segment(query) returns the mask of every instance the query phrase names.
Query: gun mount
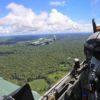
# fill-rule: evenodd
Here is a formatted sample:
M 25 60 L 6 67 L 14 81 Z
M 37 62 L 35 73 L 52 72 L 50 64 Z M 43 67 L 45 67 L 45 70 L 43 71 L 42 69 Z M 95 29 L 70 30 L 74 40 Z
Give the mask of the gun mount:
M 65 93 L 68 92 L 70 93 L 73 87 L 77 82 L 82 72 L 82 70 L 83 72 L 85 68 L 86 70 L 87 66 L 86 61 L 85 61 L 80 64 L 79 65 L 79 60 L 76 60 L 75 58 L 75 63 L 73 68 L 71 72 L 70 72 L 62 79 L 56 84 L 48 91 L 39 99 L 42 100 L 64 100 Z

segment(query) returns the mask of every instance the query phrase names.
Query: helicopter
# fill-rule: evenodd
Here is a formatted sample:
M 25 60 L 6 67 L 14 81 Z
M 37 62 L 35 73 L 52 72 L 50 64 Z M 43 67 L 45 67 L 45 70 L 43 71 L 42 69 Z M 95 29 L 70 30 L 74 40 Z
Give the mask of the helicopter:
M 31 45 L 36 46 L 42 45 L 46 45 L 50 44 L 55 41 L 56 41 L 56 35 L 53 35 L 53 38 L 40 38 L 37 40 L 31 43 Z

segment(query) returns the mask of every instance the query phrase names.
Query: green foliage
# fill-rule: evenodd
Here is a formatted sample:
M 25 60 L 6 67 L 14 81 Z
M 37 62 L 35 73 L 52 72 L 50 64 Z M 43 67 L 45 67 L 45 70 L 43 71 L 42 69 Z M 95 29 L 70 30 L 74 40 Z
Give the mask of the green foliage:
M 35 80 L 31 82 L 29 82 L 29 83 L 32 89 L 38 91 L 36 92 L 44 93 L 49 87 L 49 86 L 45 80 L 43 79 L 37 79 L 39 80 Z
M 49 74 L 47 78 L 50 82 L 52 84 L 54 84 L 66 74 L 66 72 L 64 72 L 58 71 L 60 72 L 56 72 L 52 74 Z
M 31 41 L 17 42 L 16 44 L 4 45 L 0 45 L 0 77 L 2 77 L 19 85 L 23 85 L 25 82 L 29 82 L 32 88 L 40 93 L 44 93 L 44 91 L 46 91 L 63 76 L 72 68 L 73 64 L 73 60 L 75 57 L 79 57 L 81 61 L 84 59 L 83 49 L 83 45 L 85 40 L 86 39 L 82 37 L 74 38 L 70 38 L 70 39 L 66 37 L 66 38 L 58 40 L 49 45 L 39 46 L 33 46 L 28 44 L 33 41 L 29 40 Z

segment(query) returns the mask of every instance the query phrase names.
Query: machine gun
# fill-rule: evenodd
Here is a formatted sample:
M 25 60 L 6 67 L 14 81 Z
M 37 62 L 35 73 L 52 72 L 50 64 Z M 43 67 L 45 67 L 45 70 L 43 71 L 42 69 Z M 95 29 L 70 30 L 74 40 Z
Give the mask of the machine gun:
M 42 100 L 64 100 L 65 93 L 68 92 L 70 94 L 71 93 L 73 88 L 79 79 L 80 76 L 83 71 L 87 68 L 87 64 L 86 61 L 82 62 L 80 65 L 79 60 L 80 59 L 75 59 L 74 62 L 75 60 L 74 65 L 74 66 L 71 72 L 70 72 L 56 84 L 49 90 L 39 99 Z
M 85 69 L 89 66 L 87 61 L 85 61 L 80 64 L 78 59 L 75 59 L 75 61 L 74 66 L 72 71 L 70 72 L 62 79 L 56 84 L 47 92 L 42 96 L 41 100 L 64 100 L 64 97 L 67 92 L 67 95 L 70 95 L 72 92 L 73 88 L 79 80 L 80 76 Z M 95 19 L 92 19 L 93 31 L 94 33 L 100 31 L 100 26 L 97 26 L 94 20 Z M 93 87 L 91 86 L 96 84 L 90 84 L 91 88 L 95 89 Z M 92 77 L 92 81 L 95 83 L 94 79 Z M 65 98 L 68 100 L 70 99 Z M 93 92 L 95 92 L 94 89 Z

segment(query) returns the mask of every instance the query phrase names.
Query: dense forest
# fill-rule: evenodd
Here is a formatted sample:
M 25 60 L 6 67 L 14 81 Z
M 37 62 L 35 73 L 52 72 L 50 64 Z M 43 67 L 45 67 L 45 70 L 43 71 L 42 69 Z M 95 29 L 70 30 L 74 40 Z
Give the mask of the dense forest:
M 45 92 L 51 87 L 66 74 L 67 74 L 67 72 L 71 70 L 73 66 L 73 59 L 77 57 L 81 60 L 80 61 L 84 60 L 85 59 L 84 55 L 83 48 L 84 43 L 88 36 L 88 34 L 58 34 L 60 35 L 56 35 L 58 39 L 51 44 L 47 45 L 43 45 L 35 46 L 29 44 L 41 37 L 50 37 L 48 38 L 52 37 L 47 35 L 29 36 L 24 36 L 0 37 L 0 77 L 2 77 L 5 79 L 21 86 L 26 83 L 29 82 L 30 85 L 32 89 L 38 92 L 42 95 Z

